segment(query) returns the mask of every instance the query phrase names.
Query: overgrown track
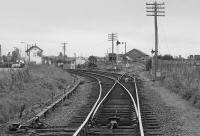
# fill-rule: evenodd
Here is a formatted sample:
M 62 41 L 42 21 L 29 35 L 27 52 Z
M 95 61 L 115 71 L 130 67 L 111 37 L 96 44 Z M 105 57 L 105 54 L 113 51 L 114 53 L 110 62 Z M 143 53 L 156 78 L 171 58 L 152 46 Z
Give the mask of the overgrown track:
M 157 119 L 157 115 L 153 112 L 152 105 L 150 105 L 148 100 L 145 97 L 144 93 L 146 93 L 142 90 L 143 84 L 142 86 L 142 81 L 138 79 L 136 82 L 137 82 L 139 96 L 140 98 L 141 115 L 141 116 L 143 124 L 144 130 L 144 132 L 145 136 L 162 136 L 163 134 L 160 128 L 160 125 Z
M 131 99 L 127 92 L 124 89 L 121 85 L 117 84 L 116 85 L 113 89 L 113 90 L 104 101 L 99 108 L 93 119 L 94 121 L 93 128 L 89 128 L 88 135 L 115 135 L 120 135 L 118 136 L 125 135 L 130 135 L 135 136 L 140 133 L 139 132 L 138 122 L 136 112 Z
M 92 92 L 89 97 L 88 99 L 88 103 L 79 109 L 77 109 L 77 115 L 71 119 L 70 123 L 66 126 L 51 126 L 51 124 L 47 124 L 50 126 L 46 126 L 44 123 L 44 126 L 38 127 L 29 127 L 27 132 L 22 135 L 31 135 L 50 136 L 72 136 L 80 127 L 84 122 L 86 122 L 88 127 L 92 122 L 90 121 L 92 121 L 88 115 L 92 115 L 92 114 L 95 109 L 95 108 L 99 102 L 106 94 L 115 83 L 115 79 L 119 78 L 116 75 L 112 76 L 113 79 L 103 76 L 101 76 L 102 73 L 100 72 L 95 74 L 90 72 L 82 71 L 68 71 L 70 72 L 81 76 L 88 77 L 89 77 L 92 82 L 96 82 L 96 85 L 94 85 Z
M 70 123 L 66 126 L 47 126 L 39 128 L 32 128 L 30 133 L 26 133 L 26 135 L 55 136 L 94 136 L 98 135 L 103 136 L 109 136 L 113 135 L 122 136 L 142 136 L 155 135 L 153 136 L 161 135 L 159 130 L 159 126 L 156 120 L 156 115 L 153 114 L 151 109 L 148 103 L 144 102 L 140 105 L 141 98 L 139 98 L 137 87 L 135 80 L 135 77 L 132 77 L 127 74 L 122 75 L 120 74 L 101 71 L 72 70 L 69 71 L 69 72 L 80 76 L 89 77 L 92 82 L 96 82 L 90 95 L 88 101 L 88 103 L 79 109 L 77 109 L 77 115 L 71 119 Z
M 88 115 L 88 119 L 87 120 L 87 115 L 91 113 L 92 116 L 93 111 L 94 113 L 95 108 L 97 105 L 112 87 L 115 82 L 113 79 L 110 79 L 103 76 L 96 74 L 98 73 L 94 73 L 87 71 L 69 71 L 75 74 L 77 74 L 83 76 L 88 76 L 98 79 L 101 85 L 100 92 L 101 90 L 101 93 L 97 95 L 97 92 L 99 92 L 99 89 L 96 88 L 93 92 L 90 97 L 92 98 L 96 97 L 96 102 L 97 102 L 95 106 L 94 104 L 91 106 L 95 107 L 92 109 L 92 108 L 90 109 L 94 111 L 87 110 L 87 106 L 82 107 L 78 112 L 78 116 L 76 116 L 72 119 L 70 124 L 68 125 L 70 126 L 79 127 L 80 129 L 81 124 L 85 122 L 89 127 L 92 124 L 91 119 Z M 90 106 L 92 102 L 90 99 L 88 103 Z M 99 97 L 97 101 L 97 96 Z M 116 75 L 115 77 L 117 78 Z M 82 128 L 85 129 L 87 128 Z
M 85 123 L 84 129 L 80 129 L 76 131 L 76 133 L 72 136 L 76 136 L 78 135 L 83 136 L 87 135 L 88 136 L 94 136 L 98 135 L 103 136 L 113 135 L 124 136 L 157 136 L 162 135 L 160 129 L 159 124 L 156 119 L 156 115 L 153 112 L 150 105 L 146 102 L 139 102 L 144 100 L 138 93 L 138 90 L 135 78 L 125 74 L 125 75 L 121 76 L 118 74 L 109 73 L 100 71 L 93 72 L 83 71 L 89 74 L 93 73 L 98 76 L 108 75 L 114 77 L 118 80 L 114 86 L 110 89 L 108 94 L 102 99 L 96 108 L 90 119 L 90 123 Z M 141 89 L 139 89 L 141 94 Z
M 88 98 L 88 103 L 76 111 L 77 115 L 75 116 L 71 119 L 69 124 L 65 126 L 47 127 L 43 129 L 35 129 L 35 131 L 38 135 L 45 136 L 72 136 L 75 132 L 81 125 L 84 122 L 88 115 L 92 113 L 91 111 L 97 104 L 101 97 L 101 95 L 105 94 L 102 90 L 102 88 L 106 88 L 102 86 L 102 82 L 100 78 L 97 78 L 92 75 L 90 75 L 86 74 L 81 71 L 71 71 L 69 72 L 74 73 L 80 76 L 89 77 L 90 79 L 90 81 L 95 82 L 98 84 L 94 85 L 92 92 Z M 106 87 L 110 85 L 111 87 L 113 83 L 113 81 L 111 81 L 107 80 L 107 84 L 105 84 Z
M 129 91 L 118 81 L 124 76 L 117 74 L 110 73 L 99 71 L 96 72 L 92 71 L 93 72 L 84 71 L 84 73 L 91 74 L 92 74 L 99 77 L 104 77 L 103 81 L 107 83 L 108 82 L 104 79 L 108 79 L 107 75 L 111 76 L 113 77 L 109 77 L 111 80 L 115 81 L 115 84 L 109 90 L 105 96 L 102 96 L 102 98 L 95 110 L 89 118 L 88 122 L 84 122 L 74 134 L 74 136 L 79 135 L 139 135 L 143 135 L 143 130 L 141 129 L 142 125 L 139 125 L 141 122 L 140 118 L 138 118 L 139 115 L 136 102 L 136 96 L 133 97 Z

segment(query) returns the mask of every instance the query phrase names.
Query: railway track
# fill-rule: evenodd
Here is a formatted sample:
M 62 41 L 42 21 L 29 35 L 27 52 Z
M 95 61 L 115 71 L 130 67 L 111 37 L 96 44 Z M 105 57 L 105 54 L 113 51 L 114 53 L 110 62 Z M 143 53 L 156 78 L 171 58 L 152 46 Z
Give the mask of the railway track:
M 114 85 L 100 102 L 96 108 L 91 118 L 92 122 L 88 127 L 87 123 L 81 125 L 85 125 L 86 129 L 81 130 L 81 129 L 77 130 L 73 136 L 82 135 L 96 136 L 97 135 L 106 136 L 110 135 L 129 136 L 161 136 L 162 134 L 159 123 L 156 118 L 156 116 L 147 101 L 143 100 L 146 99 L 142 97 L 142 93 L 140 89 L 138 90 L 136 78 L 129 75 L 124 75 L 119 78 L 118 74 L 114 75 L 118 80 L 116 84 Z M 114 74 L 103 73 L 98 71 L 97 74 L 106 74 L 110 76 Z M 125 81 L 127 77 L 130 81 Z
M 126 74 L 123 75 L 101 71 L 92 71 L 81 70 L 77 71 L 69 71 L 71 73 L 90 78 L 97 83 L 97 87 L 93 90 L 89 97 L 89 102 L 78 110 L 76 116 L 72 118 L 70 122 L 67 126 L 63 126 L 34 128 L 29 128 L 25 135 L 55 136 L 94 136 L 98 135 L 103 136 L 109 136 L 113 135 L 122 136 L 132 136 L 161 135 L 159 128 L 158 122 L 156 122 L 156 115 L 152 114 L 151 108 L 148 108 L 148 103 L 143 102 L 141 106 L 140 103 L 135 77 L 132 77 Z M 31 133 L 28 132 L 31 130 Z
M 99 103 L 91 117 L 92 122 L 91 127 L 86 130 L 82 130 L 83 132 L 80 130 L 75 132 L 74 136 L 79 135 L 84 135 L 84 133 L 91 136 L 96 135 L 100 135 L 104 136 L 109 135 L 136 135 L 134 136 L 144 135 L 142 125 L 141 118 L 139 117 L 140 113 L 138 112 L 138 108 L 136 98 L 136 94 L 132 93 L 131 95 L 130 91 L 119 81 L 124 81 L 122 80 L 129 77 L 122 77 L 126 75 L 122 75 L 120 78 L 118 77 L 113 86 L 109 91 L 103 98 Z M 84 125 L 88 126 L 87 125 L 86 122 Z

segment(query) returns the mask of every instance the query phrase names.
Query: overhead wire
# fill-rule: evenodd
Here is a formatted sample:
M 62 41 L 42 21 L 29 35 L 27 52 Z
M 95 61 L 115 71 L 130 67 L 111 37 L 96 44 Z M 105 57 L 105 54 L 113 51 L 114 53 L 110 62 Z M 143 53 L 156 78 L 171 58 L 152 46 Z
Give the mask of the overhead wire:
M 160 45 L 159 43 L 159 49 L 160 53 L 162 49 L 163 50 L 166 46 L 167 54 L 171 54 L 172 56 L 173 52 L 169 49 L 169 42 L 168 44 L 167 34 L 165 29 L 166 25 L 161 21 L 162 18 L 158 20 L 158 30 L 160 34 L 159 37 L 160 40 L 159 41 Z

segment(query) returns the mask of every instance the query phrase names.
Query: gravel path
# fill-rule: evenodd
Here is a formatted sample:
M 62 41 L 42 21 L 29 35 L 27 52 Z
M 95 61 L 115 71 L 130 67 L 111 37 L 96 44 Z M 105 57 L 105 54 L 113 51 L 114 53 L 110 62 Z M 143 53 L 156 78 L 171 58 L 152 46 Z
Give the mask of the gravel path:
M 157 114 L 158 116 L 158 120 L 161 124 L 162 130 L 164 134 L 164 136 L 200 136 L 200 110 L 194 107 L 188 102 L 182 99 L 181 97 L 167 89 L 163 87 L 157 82 L 153 83 L 154 82 L 150 81 L 146 72 L 140 72 L 140 77 L 143 81 L 143 91 L 145 91 L 145 95 L 154 110 Z
M 81 107 L 87 103 L 89 95 L 92 90 L 93 85 L 97 83 L 91 82 L 87 79 L 82 77 L 81 80 L 82 81 L 84 81 L 84 83 L 80 85 L 79 86 L 77 92 L 71 97 L 64 102 L 62 107 L 61 107 L 55 110 L 57 111 L 53 113 L 45 120 L 45 123 L 51 126 L 65 126 L 69 123 L 70 119 L 76 115 L 77 114 L 77 110 L 81 108 Z

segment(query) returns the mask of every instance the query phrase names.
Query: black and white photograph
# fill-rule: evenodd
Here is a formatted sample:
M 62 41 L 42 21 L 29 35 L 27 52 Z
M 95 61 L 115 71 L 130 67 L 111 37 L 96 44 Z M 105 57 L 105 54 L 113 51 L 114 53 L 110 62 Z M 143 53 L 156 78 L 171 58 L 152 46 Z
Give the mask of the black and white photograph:
M 0 0 L 0 136 L 200 136 L 200 21 L 200 0 Z

